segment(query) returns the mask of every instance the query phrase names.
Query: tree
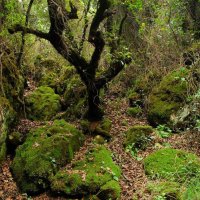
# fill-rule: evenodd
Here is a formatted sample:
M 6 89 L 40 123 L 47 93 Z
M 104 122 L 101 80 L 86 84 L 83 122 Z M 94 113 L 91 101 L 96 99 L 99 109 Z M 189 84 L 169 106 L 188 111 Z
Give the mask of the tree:
M 91 22 L 87 40 L 92 44 L 94 48 L 90 61 L 88 61 L 80 55 L 80 50 L 79 46 L 73 38 L 70 38 L 70 32 L 71 32 L 69 24 L 70 21 L 78 18 L 78 9 L 70 2 L 70 6 L 71 10 L 69 11 L 66 10 L 66 4 L 65 0 L 47 0 L 48 11 L 49 11 L 50 28 L 48 33 L 37 30 L 18 24 L 8 30 L 12 34 L 18 32 L 22 32 L 22 34 L 32 34 L 38 37 L 48 40 L 53 46 L 57 51 L 60 54 L 76 68 L 76 70 L 87 89 L 88 97 L 88 109 L 87 116 L 90 121 L 96 121 L 101 120 L 103 116 L 103 112 L 100 108 L 100 102 L 99 93 L 101 89 L 117 75 L 124 68 L 125 64 L 127 64 L 131 61 L 130 57 L 127 57 L 123 55 L 112 52 L 112 61 L 103 74 L 98 78 L 96 73 L 99 66 L 99 62 L 103 51 L 106 44 L 105 41 L 103 32 L 100 27 L 103 21 L 115 13 L 111 8 L 112 6 L 111 0 L 97 0 L 97 8 L 93 18 Z M 120 25 L 120 30 L 123 25 L 125 19 L 123 19 Z M 83 31 L 83 35 L 82 39 L 85 39 L 85 31 Z M 89 6 L 91 1 L 89 0 L 87 5 Z M 86 24 L 85 30 L 89 24 Z M 118 44 L 119 38 L 117 42 Z

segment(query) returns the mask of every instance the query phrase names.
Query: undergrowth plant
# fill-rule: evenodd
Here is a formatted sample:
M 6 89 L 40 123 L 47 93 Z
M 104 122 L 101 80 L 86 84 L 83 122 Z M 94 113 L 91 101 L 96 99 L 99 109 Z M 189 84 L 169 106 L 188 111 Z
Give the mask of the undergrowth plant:
M 167 138 L 171 136 L 172 132 L 172 130 L 168 127 L 165 125 L 158 125 L 156 129 L 156 133 L 159 137 L 163 138 Z

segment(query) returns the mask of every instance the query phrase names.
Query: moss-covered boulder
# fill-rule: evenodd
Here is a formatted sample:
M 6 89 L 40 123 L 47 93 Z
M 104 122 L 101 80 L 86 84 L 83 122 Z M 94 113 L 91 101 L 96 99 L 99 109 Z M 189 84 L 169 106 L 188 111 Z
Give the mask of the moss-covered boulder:
M 84 137 L 82 133 L 73 126 L 69 124 L 63 120 L 57 120 L 52 123 L 45 126 L 31 130 L 27 137 L 26 141 L 22 145 L 18 147 L 16 151 L 16 155 L 14 159 L 11 167 L 13 175 L 18 185 L 22 192 L 29 193 L 36 193 L 44 189 L 48 188 L 49 184 L 49 180 L 51 176 L 55 175 L 61 166 L 72 160 L 75 151 L 77 151 L 84 141 Z
M 154 88 L 149 96 L 149 103 L 147 115 L 149 121 L 152 125 L 165 124 L 169 124 L 170 120 L 170 116 L 176 113 L 180 108 L 184 104 L 188 94 L 187 92 L 188 92 L 187 88 L 188 84 L 187 77 L 189 76 L 190 70 L 185 68 L 181 68 L 180 70 L 174 71 L 163 78 L 159 85 Z
M 126 137 L 124 145 L 127 147 L 130 145 L 134 148 L 141 149 L 145 149 L 146 146 L 150 140 L 150 135 L 153 131 L 153 128 L 150 126 L 142 126 L 138 125 L 130 128 L 126 133 Z
M 195 155 L 194 154 L 185 152 L 185 151 L 168 148 L 164 149 L 162 149 L 155 152 L 146 157 L 144 161 L 144 166 L 145 172 L 149 177 L 153 179 L 156 178 L 162 178 L 170 181 L 183 182 L 187 181 L 193 178 L 194 177 L 199 176 L 200 172 L 200 162 L 199 158 Z
M 39 81 L 39 86 L 47 86 L 53 88 L 56 93 L 62 95 L 64 94 L 66 89 L 67 89 L 68 85 L 70 82 L 75 73 L 75 68 L 71 66 L 63 66 L 58 70 L 57 68 L 57 71 L 53 70 L 48 70 L 43 73 Z
M 15 125 L 17 121 L 17 117 L 21 116 L 22 112 L 22 107 L 23 103 L 22 99 L 24 87 L 24 79 L 19 68 L 15 65 L 16 62 L 14 54 L 12 54 L 12 51 L 7 43 L 5 43 L 5 48 L 2 49 L 3 56 L 1 59 L 1 71 L 0 80 L 1 78 L 0 87 L 0 164 L 4 159 L 6 155 L 7 149 L 6 141 L 10 130 Z M 17 116 L 15 111 L 18 111 Z
M 96 194 L 101 200 L 110 199 L 116 199 L 120 197 L 120 187 L 118 181 L 119 176 L 120 178 L 121 171 L 119 167 L 115 165 L 112 160 L 111 153 L 105 147 L 101 146 L 97 147 L 89 151 L 84 159 L 80 161 L 75 162 L 73 166 L 72 170 L 61 170 L 52 178 L 51 183 L 51 188 L 54 192 L 72 196 L 78 196 L 76 195 L 86 196 L 90 194 Z
M 0 165 L 5 158 L 7 150 L 6 142 L 10 127 L 13 125 L 16 119 L 16 113 L 12 107 L 11 106 L 9 102 L 6 98 L 2 97 L 0 97 Z
M 38 88 L 29 95 L 26 98 L 26 104 L 27 108 L 28 118 L 35 120 L 49 120 L 56 115 L 56 113 L 60 111 L 61 107 L 60 100 L 60 96 L 54 93 L 54 90 L 51 88 L 46 86 L 42 86 Z

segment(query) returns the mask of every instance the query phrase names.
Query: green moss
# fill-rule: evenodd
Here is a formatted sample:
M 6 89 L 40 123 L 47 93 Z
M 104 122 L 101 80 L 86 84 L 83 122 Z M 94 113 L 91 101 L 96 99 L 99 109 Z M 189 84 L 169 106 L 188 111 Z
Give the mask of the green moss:
M 104 138 L 105 137 L 103 137 L 99 135 L 97 135 L 96 137 L 95 135 L 94 142 L 97 144 L 104 144 L 106 142 Z
M 55 94 L 52 88 L 46 86 L 42 86 L 38 88 L 28 96 L 26 98 L 26 103 L 27 107 L 28 115 L 29 118 L 35 120 L 50 120 L 54 115 L 55 117 L 56 113 L 60 111 L 61 107 L 60 103 L 60 99 L 59 95 Z
M 53 88 L 57 94 L 63 95 L 69 84 L 75 72 L 74 67 L 70 66 L 63 66 L 58 70 L 56 72 L 54 68 L 54 70 L 49 70 L 49 69 L 43 72 L 41 77 L 39 81 L 39 86 L 47 86 Z
M 183 194 L 183 195 L 182 199 L 185 200 L 199 200 L 200 198 L 200 178 L 195 178 L 190 181 L 188 186 L 186 190 Z
M 118 183 L 119 182 L 117 182 L 113 180 L 112 180 L 108 182 L 100 188 L 100 192 L 98 193 L 98 197 L 101 199 L 118 199 L 120 197 L 121 189 Z
M 127 114 L 130 116 L 135 117 L 141 114 L 142 114 L 142 110 L 141 107 L 137 106 L 138 107 L 131 107 L 127 109 Z
M 88 152 L 85 158 L 81 161 L 76 162 L 73 166 L 73 169 L 69 172 L 65 170 L 59 171 L 52 179 L 51 189 L 55 192 L 60 192 L 69 195 L 78 195 L 97 194 L 99 190 L 102 190 L 102 196 L 107 190 L 108 194 L 105 195 L 115 195 L 112 199 L 119 196 L 120 191 L 118 182 L 114 180 L 120 178 L 121 171 L 118 166 L 114 164 L 111 157 L 111 153 L 103 146 L 100 146 Z
M 155 152 L 148 156 L 144 161 L 144 165 L 145 173 L 151 178 L 163 178 L 172 181 L 183 182 L 192 178 L 200 174 L 200 162 L 197 156 L 196 155 L 179 150 L 167 148 L 168 149 L 162 149 Z
M 21 74 L 21 72 L 17 66 L 15 64 L 15 58 L 10 54 L 11 55 L 6 55 L 2 58 L 1 63 L 2 61 L 2 82 L 1 82 L 3 90 L 1 95 L 0 96 L 4 96 L 9 100 L 10 104 L 15 110 L 19 110 L 22 106 L 21 100 L 19 99 L 22 99 L 24 87 L 24 79 Z
M 148 184 L 147 189 L 153 196 L 155 200 L 157 196 L 161 196 L 166 199 L 173 199 L 180 200 L 181 198 L 181 188 L 180 184 L 176 182 L 165 181 L 161 182 L 153 182 Z
M 163 124 L 169 124 L 170 120 L 170 116 L 178 111 L 178 110 L 184 103 L 187 97 L 187 91 L 188 93 L 187 87 L 188 85 L 187 78 L 190 72 L 188 69 L 183 68 L 177 71 L 174 71 L 165 77 L 163 79 L 158 86 L 157 86 L 153 89 L 151 94 L 149 96 L 149 104 L 147 116 L 150 123 L 154 125 Z
M 7 144 L 8 148 L 12 151 L 16 149 L 16 147 L 23 143 L 25 140 L 26 134 L 23 134 L 19 132 L 12 132 L 8 134 L 7 140 Z
M 81 132 L 71 125 L 67 123 L 63 120 L 57 120 L 51 125 L 47 124 L 47 125 L 33 130 L 29 133 L 27 138 L 23 145 L 19 146 L 16 151 L 16 155 L 11 168 L 18 185 L 23 192 L 30 193 L 35 193 L 49 187 L 49 180 L 51 176 L 55 174 L 63 165 L 72 160 L 75 151 L 77 151 L 83 142 L 84 137 Z
M 144 149 L 149 141 L 150 135 L 153 131 L 153 128 L 150 126 L 133 126 L 126 132 L 126 136 L 125 145 L 127 148 L 129 145 L 133 145 L 134 148 L 143 149 Z

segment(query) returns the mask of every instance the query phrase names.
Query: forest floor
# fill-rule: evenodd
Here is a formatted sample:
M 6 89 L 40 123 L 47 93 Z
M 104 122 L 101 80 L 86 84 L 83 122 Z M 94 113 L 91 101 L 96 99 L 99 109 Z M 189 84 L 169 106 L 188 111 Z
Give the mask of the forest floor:
M 138 152 L 138 154 L 133 157 L 130 153 L 125 151 L 123 144 L 125 132 L 133 125 L 143 125 L 148 123 L 144 118 L 133 118 L 127 115 L 126 112 L 128 105 L 127 99 L 121 99 L 120 101 L 116 101 L 116 97 L 110 94 L 109 93 L 105 99 L 106 112 L 106 116 L 112 121 L 112 125 L 111 134 L 114 138 L 108 143 L 106 145 L 113 153 L 116 164 L 120 166 L 122 170 L 122 175 L 120 181 L 122 191 L 120 200 L 132 200 L 133 196 L 140 200 L 150 200 L 152 199 L 146 188 L 147 184 L 147 178 L 145 175 L 143 167 L 143 158 L 164 145 L 169 145 L 174 148 L 178 149 L 182 149 L 187 151 L 192 152 L 200 156 L 200 148 L 198 144 L 200 143 L 200 137 L 196 137 L 198 133 L 192 132 L 187 132 L 180 134 L 174 134 L 169 138 L 159 138 L 154 132 L 152 136 L 154 139 L 150 146 L 146 150 Z M 48 192 L 42 194 L 34 197 L 29 197 L 25 194 L 21 194 L 17 188 L 16 184 L 13 179 L 12 175 L 9 168 L 12 162 L 11 156 L 8 156 L 6 161 L 3 164 L 0 170 L 0 200 L 23 200 L 27 199 L 42 200 L 62 200 L 67 198 L 59 197 L 55 197 L 51 196 Z M 82 158 L 89 147 L 93 146 L 93 140 L 92 136 L 88 136 L 82 148 L 76 153 L 75 157 L 71 163 Z M 41 124 L 36 122 L 32 122 L 28 120 L 22 120 L 19 128 L 24 130 L 24 133 L 32 127 L 38 126 Z M 71 164 L 67 164 L 66 168 L 70 168 Z

